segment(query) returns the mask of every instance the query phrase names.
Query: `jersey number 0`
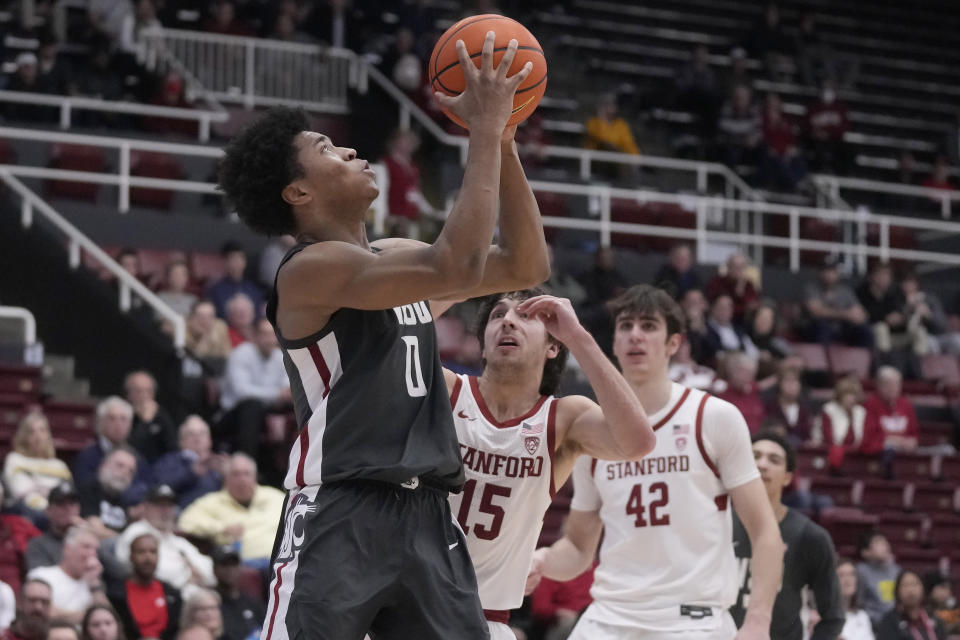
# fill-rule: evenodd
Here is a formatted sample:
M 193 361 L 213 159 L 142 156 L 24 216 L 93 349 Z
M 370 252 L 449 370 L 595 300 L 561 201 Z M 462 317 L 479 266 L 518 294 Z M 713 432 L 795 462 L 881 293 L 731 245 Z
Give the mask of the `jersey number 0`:
M 406 346 L 405 369 L 405 378 L 408 394 L 412 397 L 421 397 L 426 396 L 427 390 L 423 377 L 419 351 L 419 341 L 417 336 L 401 336 Z

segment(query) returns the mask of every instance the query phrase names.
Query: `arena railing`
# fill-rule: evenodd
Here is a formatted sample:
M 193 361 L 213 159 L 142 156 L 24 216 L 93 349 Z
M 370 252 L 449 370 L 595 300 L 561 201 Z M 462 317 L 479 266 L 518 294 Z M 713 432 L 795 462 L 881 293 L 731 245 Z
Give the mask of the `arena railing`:
M 130 188 L 148 188 L 214 195 L 222 195 L 215 183 L 209 182 L 136 176 L 131 174 L 131 154 L 135 151 L 164 153 L 177 157 L 201 157 L 217 160 L 223 156 L 223 149 L 213 146 L 158 142 L 131 138 L 122 138 L 5 127 L 0 127 L 0 139 L 18 139 L 31 141 L 92 146 L 119 151 L 119 159 L 115 167 L 115 173 L 105 173 L 20 165 L 0 165 L 0 168 L 12 175 L 22 177 L 99 184 L 118 187 L 117 207 L 119 212 L 126 213 L 130 210 Z M 380 163 L 371 163 L 381 189 L 380 194 L 371 207 L 372 222 L 376 233 L 383 233 L 387 214 L 386 207 L 389 178 L 385 166 Z
M 255 107 L 282 104 L 302 105 L 312 110 L 343 114 L 348 112 L 348 88 L 358 83 L 358 58 L 352 51 L 312 44 L 173 29 L 155 28 L 142 31 L 141 39 L 144 49 L 144 64 L 153 69 L 178 62 L 208 94 L 225 103 L 239 103 L 250 109 Z
M 56 107 L 59 111 L 59 125 L 61 129 L 71 129 L 74 112 L 79 110 L 106 113 L 117 113 L 193 121 L 198 122 L 198 138 L 201 143 L 209 141 L 212 123 L 221 123 L 229 120 L 229 114 L 224 111 L 170 107 L 122 101 L 113 101 L 82 97 L 53 95 L 23 92 L 0 90 L 0 103 L 9 104 L 23 104 Z
M 104 269 L 117 279 L 119 286 L 119 308 L 125 312 L 129 311 L 131 304 L 131 297 L 133 293 L 173 327 L 173 344 L 179 351 L 185 347 L 185 319 L 122 267 L 93 241 L 38 195 L 12 174 L 10 165 L 0 166 L 0 179 L 9 189 L 20 197 L 21 207 L 21 224 L 28 229 L 33 223 L 35 215 L 39 215 L 67 239 L 68 261 L 71 268 L 75 269 L 81 266 L 81 251 L 85 252 Z
M 941 216 L 945 219 L 952 218 L 953 203 L 960 200 L 960 192 L 949 190 L 920 186 L 899 184 L 865 179 L 818 174 L 812 177 L 826 200 L 822 202 L 827 206 L 834 206 L 841 201 L 841 190 L 875 194 L 887 194 L 919 198 L 925 198 L 935 203 L 939 203 Z
M 348 112 L 347 93 L 349 87 L 365 93 L 370 78 L 398 104 L 400 129 L 408 129 L 413 119 L 440 143 L 460 149 L 461 165 L 466 161 L 467 138 L 445 132 L 417 105 L 366 59 L 348 50 L 325 47 L 319 45 L 168 29 L 154 29 L 143 32 L 148 65 L 157 63 L 161 53 L 175 59 L 197 79 L 205 90 L 221 101 L 240 103 L 249 108 L 262 105 L 285 104 L 301 105 L 313 110 L 343 113 Z M 591 179 L 593 163 L 599 162 L 691 172 L 695 177 L 695 188 L 702 193 L 707 191 L 709 177 L 718 175 L 723 181 L 724 194 L 729 198 L 758 199 L 757 193 L 729 168 L 722 164 L 550 145 L 542 150 L 547 157 L 572 159 L 578 161 L 580 177 L 585 180 Z
M 27 309 L 22 307 L 6 306 L 0 306 L 0 319 L 7 319 L 18 321 L 22 324 L 23 341 L 24 351 L 22 355 L 24 363 L 39 366 L 43 364 L 43 345 L 37 341 L 35 316 Z

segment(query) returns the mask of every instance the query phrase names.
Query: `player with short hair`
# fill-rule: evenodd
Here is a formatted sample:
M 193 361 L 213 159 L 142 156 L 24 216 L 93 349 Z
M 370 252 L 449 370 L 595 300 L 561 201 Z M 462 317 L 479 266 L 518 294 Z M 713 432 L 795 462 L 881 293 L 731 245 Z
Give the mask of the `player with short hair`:
M 769 638 L 770 613 L 781 575 L 782 542 L 753 458 L 747 426 L 735 407 L 704 392 L 672 383 L 667 375 L 670 358 L 681 345 L 684 326 L 682 310 L 666 292 L 647 285 L 633 286 L 609 304 L 615 323 L 613 350 L 624 377 L 645 409 L 658 439 L 654 450 L 640 461 L 618 461 L 582 456 L 573 470 L 575 491 L 564 537 L 551 547 L 537 551 L 534 570 L 555 580 L 569 580 L 592 566 L 602 531 L 603 543 L 591 593 L 594 599 L 570 636 L 571 640 L 694 639 Z M 736 601 L 737 574 L 732 545 L 731 499 L 754 545 L 754 594 L 739 636 L 727 609 Z
M 578 319 L 569 300 L 548 296 L 543 289 L 536 288 L 487 297 L 479 309 L 477 335 L 481 344 L 484 368 L 479 378 L 445 371 L 467 480 L 463 493 L 450 495 L 451 506 L 465 534 L 477 576 L 480 598 L 493 640 L 515 640 L 508 625 L 509 611 L 522 605 L 527 577 L 544 515 L 558 487 L 564 484 L 580 454 L 619 460 L 638 460 L 654 446 L 655 437 L 639 400 Z M 599 404 L 579 394 L 555 398 L 568 352 L 576 358 L 596 394 Z
M 805 637 L 801 614 L 804 587 L 809 587 L 814 597 L 819 618 L 810 635 L 811 640 L 835 640 L 844 628 L 845 616 L 835 564 L 836 553 L 830 536 L 824 529 L 796 510 L 788 507 L 781 502 L 783 489 L 791 484 L 796 466 L 795 451 L 785 438 L 773 431 L 761 431 L 752 437 L 754 458 L 776 518 L 785 547 L 782 582 L 772 610 L 771 637 L 786 640 L 799 640 Z M 740 569 L 740 589 L 735 606 L 730 610 L 735 622 L 740 625 L 753 592 L 752 577 L 751 544 L 742 524 L 735 516 L 733 542 Z
M 468 156 L 460 194 L 437 240 L 431 245 L 400 240 L 370 244 L 363 221 L 379 190 L 368 164 L 351 149 L 336 146 L 327 136 L 310 131 L 303 111 L 274 108 L 230 144 L 221 168 L 220 184 L 250 227 L 267 234 L 292 233 L 298 241 L 281 262 L 267 310 L 282 346 L 300 432 L 292 448 L 284 484 L 288 494 L 273 557 L 273 576 L 262 639 L 314 638 L 330 640 L 391 639 L 488 638 L 472 565 L 446 499 L 449 491 L 459 491 L 465 479 L 437 349 L 433 318 L 442 311 L 428 300 L 471 297 L 543 282 L 549 271 L 538 207 L 524 176 L 507 123 L 516 89 L 530 73 L 530 66 L 507 78 L 518 45 L 512 39 L 498 66 L 494 67 L 494 33 L 488 32 L 477 69 L 461 41 L 456 44 L 467 87 L 458 97 L 436 96 L 440 102 L 470 125 Z M 503 203 L 500 244 L 490 247 L 496 220 L 498 191 Z

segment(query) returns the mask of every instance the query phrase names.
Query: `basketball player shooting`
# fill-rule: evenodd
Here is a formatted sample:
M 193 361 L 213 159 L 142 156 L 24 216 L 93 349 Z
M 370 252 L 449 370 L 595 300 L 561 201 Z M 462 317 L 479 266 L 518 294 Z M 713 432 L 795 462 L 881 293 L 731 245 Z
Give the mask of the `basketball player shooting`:
M 509 78 L 506 74 L 518 48 L 513 39 L 498 66 L 493 65 L 494 34 L 489 32 L 483 44 L 479 69 L 470 59 L 462 42 L 456 43 L 467 86 L 458 97 L 436 96 L 439 101 L 470 125 L 468 156 L 460 194 L 440 235 L 432 245 L 402 241 L 369 243 L 363 219 L 378 191 L 372 170 L 356 153 L 309 129 L 303 111 L 274 108 L 229 144 L 221 169 L 220 185 L 248 226 L 265 234 L 293 233 L 299 242 L 282 260 L 266 312 L 279 337 L 301 431 L 291 451 L 285 485 L 288 493 L 274 554 L 264 640 L 292 639 L 359 640 L 368 632 L 375 639 L 477 639 L 489 637 L 465 540 L 453 519 L 446 495 L 463 487 L 464 474 L 438 352 L 429 299 L 468 297 L 542 283 L 549 271 L 537 206 L 523 176 L 507 124 L 515 91 L 531 71 L 529 64 Z M 503 157 L 504 189 L 514 198 L 502 216 L 500 245 L 491 248 Z
M 571 634 L 570 640 L 768 640 L 772 605 L 779 588 L 784 546 L 754 460 L 748 428 L 741 414 L 729 403 L 671 382 L 667 373 L 670 358 L 683 340 L 684 316 L 678 304 L 664 291 L 645 285 L 632 287 L 609 304 L 615 321 L 614 352 L 624 377 L 647 412 L 656 434 L 656 447 L 647 457 L 635 462 L 582 456 L 575 464 L 573 474 L 575 491 L 564 537 L 552 546 L 536 552 L 534 571 L 560 581 L 570 580 L 592 566 L 602 531 L 603 541 L 591 594 L 594 599 Z M 753 595 L 739 634 L 727 609 L 734 603 L 740 585 L 732 543 L 732 522 L 729 497 L 748 534 L 753 550 Z
M 655 435 L 637 396 L 578 320 L 569 300 L 549 296 L 537 288 L 488 297 L 480 307 L 477 334 L 481 344 L 484 368 L 479 378 L 445 372 L 467 479 L 463 493 L 450 495 L 451 505 L 465 534 L 477 576 L 480 598 L 493 640 L 516 640 L 508 625 L 509 611 L 522 605 L 526 581 L 544 515 L 557 488 L 565 483 L 581 453 L 613 460 L 638 460 L 654 447 Z M 595 393 L 600 405 L 583 396 L 554 397 L 569 353 L 575 355 Z

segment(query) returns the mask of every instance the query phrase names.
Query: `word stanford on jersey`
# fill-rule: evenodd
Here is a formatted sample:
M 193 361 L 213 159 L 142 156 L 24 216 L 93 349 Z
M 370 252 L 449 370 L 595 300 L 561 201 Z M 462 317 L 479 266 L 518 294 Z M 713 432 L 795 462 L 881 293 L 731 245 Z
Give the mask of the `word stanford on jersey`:
M 543 456 L 531 457 L 520 457 L 487 452 L 461 443 L 460 446 L 464 465 L 473 471 L 488 475 L 501 475 L 512 478 L 539 477 L 543 471 Z
M 666 456 L 649 457 L 635 461 L 605 462 L 607 479 L 612 480 L 630 476 L 646 475 L 655 473 L 686 472 L 690 469 L 689 457 L 685 455 L 670 455 Z

